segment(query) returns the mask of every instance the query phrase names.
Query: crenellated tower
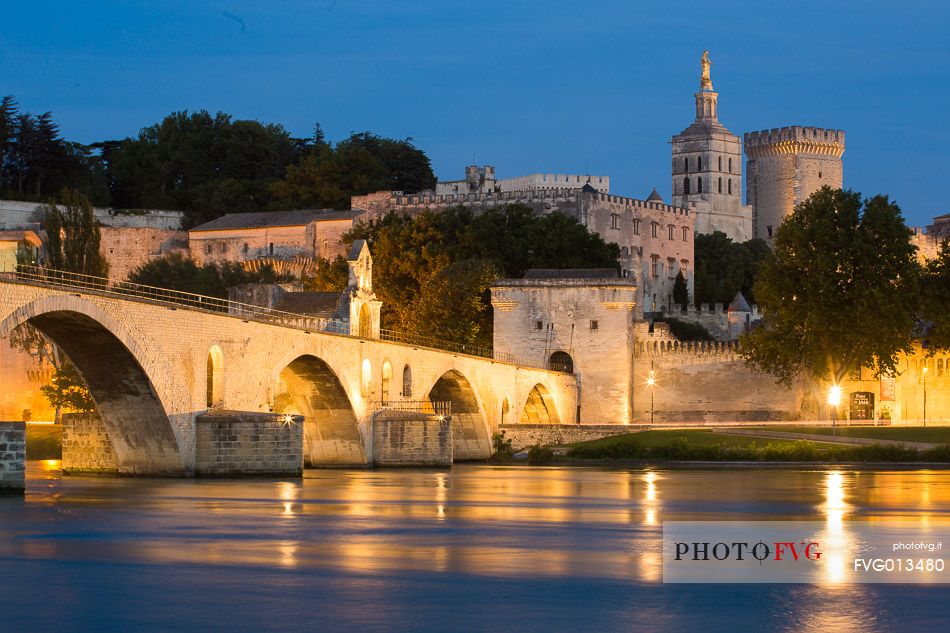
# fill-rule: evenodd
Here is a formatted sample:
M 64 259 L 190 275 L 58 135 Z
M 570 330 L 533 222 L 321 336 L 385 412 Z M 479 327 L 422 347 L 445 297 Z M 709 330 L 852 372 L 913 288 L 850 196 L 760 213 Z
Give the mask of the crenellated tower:
M 699 90 L 695 95 L 695 119 L 691 125 L 672 138 L 672 201 L 674 205 L 693 209 L 696 219 L 696 233 L 722 231 L 736 241 L 744 241 L 752 237 L 751 209 L 741 204 L 741 140 L 718 121 L 718 93 L 714 90 L 710 74 L 711 61 L 706 50 L 701 60 L 702 70 Z
M 775 232 L 784 219 L 792 212 L 795 206 L 825 185 L 835 188 L 843 187 L 842 157 L 845 150 L 845 133 L 841 130 L 799 126 L 793 126 L 747 133 L 743 137 L 746 157 L 747 203 L 752 206 L 754 235 L 772 243 Z

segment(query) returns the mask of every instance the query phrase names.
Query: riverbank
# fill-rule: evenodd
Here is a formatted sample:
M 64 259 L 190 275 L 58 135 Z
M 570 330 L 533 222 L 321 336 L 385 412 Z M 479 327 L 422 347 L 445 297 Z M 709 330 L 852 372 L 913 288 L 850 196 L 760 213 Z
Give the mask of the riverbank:
M 904 464 L 913 467 L 950 467 L 950 444 L 939 444 L 923 448 L 892 443 L 838 444 L 830 442 L 830 437 L 817 441 L 809 439 L 780 439 L 721 433 L 705 430 L 654 430 L 609 437 L 529 452 L 530 462 L 535 465 L 559 464 L 567 465 L 639 467 L 652 464 L 697 466 L 715 464 L 727 464 L 732 467 L 743 465 L 781 464 L 793 467 L 824 465 L 867 464 L 876 467 Z

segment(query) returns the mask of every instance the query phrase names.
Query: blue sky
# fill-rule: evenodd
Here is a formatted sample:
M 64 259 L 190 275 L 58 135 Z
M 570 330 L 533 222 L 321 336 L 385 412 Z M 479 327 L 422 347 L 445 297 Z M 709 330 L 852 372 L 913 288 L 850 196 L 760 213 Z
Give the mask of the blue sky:
M 14 94 L 27 111 L 52 111 L 67 137 L 85 142 L 129 136 L 174 110 L 203 108 L 285 125 L 294 135 L 309 136 L 318 120 L 333 141 L 360 129 L 400 138 L 410 137 L 429 154 L 438 177 L 461 178 L 466 163 L 495 164 L 499 178 L 546 170 L 610 175 L 614 193 L 644 198 L 654 185 L 669 200 L 670 137 L 692 121 L 700 51 L 710 48 L 722 122 L 735 133 L 794 124 L 846 129 L 845 184 L 865 194 L 888 193 L 900 203 L 910 223 L 921 224 L 950 208 L 944 193 L 948 170 L 950 82 L 950 3 L 913 1 L 795 2 L 576 2 L 344 0 L 281 1 L 131 2 L 74 0 L 70 2 L 6 2 L 0 32 L 0 94 Z

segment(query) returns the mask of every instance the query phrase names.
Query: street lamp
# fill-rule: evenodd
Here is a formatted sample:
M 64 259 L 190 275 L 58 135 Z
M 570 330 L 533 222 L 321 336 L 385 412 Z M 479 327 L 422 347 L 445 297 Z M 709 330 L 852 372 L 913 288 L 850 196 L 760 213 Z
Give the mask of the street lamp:
M 923 393 L 923 426 L 926 427 L 927 415 L 927 402 L 926 379 L 928 371 L 928 367 L 925 360 L 925 364 L 922 371 Z
M 831 407 L 831 416 L 833 435 L 836 435 L 836 418 L 837 408 L 840 403 L 841 397 L 841 387 L 835 384 L 829 389 L 827 401 L 829 406 Z
M 655 371 L 651 369 L 647 380 L 647 384 L 650 388 L 651 398 L 651 427 L 654 423 L 654 397 L 655 375 Z

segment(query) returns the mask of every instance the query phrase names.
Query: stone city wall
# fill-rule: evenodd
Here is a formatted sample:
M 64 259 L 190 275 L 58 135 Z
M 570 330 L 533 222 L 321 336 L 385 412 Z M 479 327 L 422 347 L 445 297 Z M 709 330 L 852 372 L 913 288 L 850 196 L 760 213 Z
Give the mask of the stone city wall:
M 505 432 L 505 438 L 512 440 L 512 447 L 516 452 L 537 445 L 548 445 L 567 444 L 598 439 L 605 437 L 624 434 L 640 430 L 640 427 L 621 425 L 573 425 L 567 424 L 561 425 L 539 424 L 508 424 L 500 426 L 500 431 Z
M 196 420 L 196 444 L 195 475 L 200 476 L 270 475 L 279 476 L 301 476 L 303 471 L 303 416 L 219 410 L 200 415 Z
M 62 416 L 63 437 L 62 470 L 66 473 L 118 473 L 118 465 L 115 453 L 109 435 L 101 418 L 98 413 L 75 413 Z
M 94 216 L 102 225 L 114 227 L 132 227 L 164 229 L 176 231 L 180 229 L 184 213 L 180 211 L 166 210 L 118 210 L 106 208 L 94 207 Z M 42 222 L 46 212 L 46 205 L 42 203 L 7 200 L 0 200 L 0 229 L 35 228 Z
M 451 418 L 422 413 L 391 411 L 381 411 L 373 415 L 374 465 L 379 466 L 428 466 L 447 467 L 453 464 L 453 428 Z
M 104 227 L 100 229 L 101 237 L 100 252 L 106 260 L 109 266 L 108 275 L 110 279 L 117 281 L 126 281 L 130 273 L 143 264 L 171 253 L 180 253 L 188 257 L 188 237 L 186 232 L 156 228 L 128 227 Z
M 7 493 L 22 493 L 25 489 L 25 469 L 26 449 L 25 422 L 0 422 L 0 494 Z

